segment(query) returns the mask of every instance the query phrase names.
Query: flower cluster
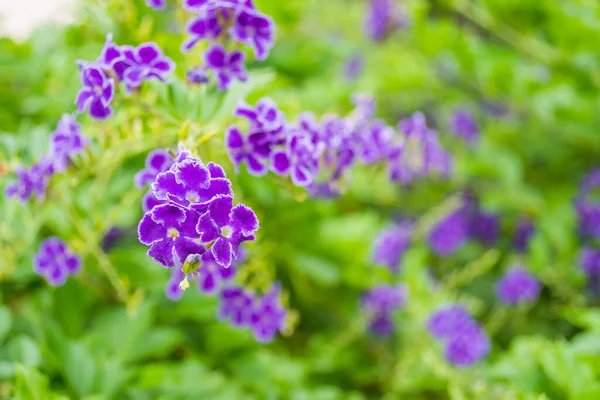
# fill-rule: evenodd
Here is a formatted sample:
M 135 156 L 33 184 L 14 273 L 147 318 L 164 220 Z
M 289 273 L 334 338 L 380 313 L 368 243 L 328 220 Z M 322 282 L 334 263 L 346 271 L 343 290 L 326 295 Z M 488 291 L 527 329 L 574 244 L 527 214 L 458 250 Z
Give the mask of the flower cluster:
M 39 275 L 44 277 L 51 286 L 60 286 L 64 284 L 69 276 L 78 274 L 81 269 L 81 260 L 79 256 L 71 252 L 63 241 L 54 237 L 45 240 L 41 243 L 40 248 L 34 259 L 34 271 Z
M 448 255 L 453 253 L 457 250 L 469 239 L 475 239 L 487 246 L 491 246 L 495 244 L 497 240 L 499 231 L 499 219 L 497 215 L 486 212 L 480 209 L 478 202 L 473 198 L 465 195 L 460 206 L 443 217 L 437 223 L 429 233 L 428 237 L 428 241 L 433 251 L 439 255 Z
M 17 197 L 23 202 L 25 202 L 35 195 L 39 199 L 43 199 L 51 177 L 56 174 L 65 172 L 68 166 L 70 166 L 76 156 L 83 152 L 90 140 L 81 133 L 81 127 L 71 115 L 65 114 L 60 120 L 55 130 L 51 135 L 49 141 L 49 152 L 45 155 L 35 164 L 27 169 L 19 165 L 16 170 L 17 181 L 8 185 L 5 190 L 5 194 L 9 197 Z
M 249 328 L 252 332 L 256 340 L 261 343 L 267 343 L 273 340 L 276 334 L 284 330 L 287 313 L 286 309 L 282 305 L 280 299 L 280 286 L 276 283 L 269 291 L 262 296 L 258 296 L 253 292 L 240 287 L 233 286 L 223 289 L 220 294 L 220 299 L 219 318 L 230 322 L 234 327 L 243 328 Z
M 129 92 L 140 87 L 145 80 L 156 79 L 166 83 L 168 77 L 174 70 L 175 64 L 169 57 L 165 56 L 159 46 L 153 42 L 143 43 L 136 47 L 127 45 L 119 46 L 112 41 L 112 35 L 109 34 L 98 59 L 94 62 L 78 61 L 81 74 L 82 87 L 79 91 L 75 100 L 79 114 L 87 110 L 93 118 L 102 120 L 110 117 L 113 113 L 111 103 L 115 95 L 116 87 L 120 82 L 124 82 L 125 88 Z
M 245 56 L 243 52 L 239 50 L 239 45 L 244 44 L 254 50 L 255 57 L 259 60 L 266 59 L 274 42 L 274 23 L 270 17 L 258 11 L 250 0 L 183 0 L 183 7 L 188 11 L 197 15 L 187 23 L 186 30 L 189 36 L 181 48 L 182 52 L 188 52 L 199 42 L 205 40 L 210 42 L 209 48 L 204 52 L 203 59 L 204 63 L 202 69 L 212 71 L 218 87 L 222 91 L 226 91 L 235 78 L 240 81 L 247 81 L 247 72 L 244 64 Z M 196 70 L 195 76 L 204 76 Z
M 442 308 L 433 313 L 427 322 L 427 327 L 431 335 L 437 339 L 444 341 L 445 345 L 445 356 L 448 362 L 459 367 L 465 367 L 473 365 L 488 354 L 490 349 L 490 342 L 488 337 L 481 327 L 469 314 L 464 308 L 458 305 L 451 305 Z
M 369 6 L 365 19 L 365 30 L 368 37 L 372 40 L 380 42 L 386 39 L 390 34 L 399 29 L 406 27 L 408 23 L 407 19 L 403 12 L 399 7 L 394 0 L 369 0 Z
M 383 285 L 379 285 L 365 293 L 362 300 L 362 308 L 364 312 L 368 314 L 370 321 L 369 325 L 371 332 L 384 336 L 392 334 L 395 328 L 392 316 L 392 313 L 403 306 L 407 298 L 408 294 L 406 289 L 400 286 Z
M 480 132 L 476 121 L 472 114 L 468 111 L 464 109 L 459 109 L 454 112 L 450 121 L 450 132 L 459 137 L 470 143 L 474 142 L 478 139 Z
M 496 284 L 496 294 L 499 300 L 504 303 L 510 305 L 534 301 L 539 297 L 541 286 L 538 280 L 533 275 L 529 273 L 521 266 L 515 266 L 504 275 Z
M 372 259 L 375 264 L 385 266 L 394 272 L 398 272 L 401 260 L 403 255 L 410 245 L 415 222 L 407 220 L 389 227 L 380 232 L 373 245 L 372 254 Z
M 520 221 L 514 233 L 513 240 L 513 246 L 516 251 L 522 253 L 526 252 L 531 238 L 535 232 L 535 228 L 532 222 L 528 219 L 524 219 Z
M 155 198 L 164 203 L 156 205 L 146 213 L 140 222 L 138 229 L 139 240 L 150 247 L 148 255 L 164 266 L 170 268 L 176 266 L 180 268 L 190 255 L 202 256 L 205 252 L 210 251 L 216 263 L 224 268 L 228 268 L 237 255 L 237 249 L 242 242 L 254 239 L 254 232 L 259 229 L 257 217 L 250 208 L 242 204 L 233 205 L 233 194 L 230 183 L 221 167 L 213 163 L 207 165 L 183 151 L 167 171 L 159 173 L 151 186 Z
M 235 115 L 247 119 L 249 128 L 246 134 L 235 125 L 228 129 L 225 142 L 230 157 L 237 169 L 241 163 L 246 163 L 249 174 L 261 177 L 270 170 L 279 176 L 289 176 L 294 185 L 308 188 L 314 194 L 334 195 L 339 192 L 341 183 L 347 177 L 349 169 L 358 162 L 368 165 L 380 162 L 387 163 L 391 180 L 407 183 L 418 177 L 437 172 L 447 176 L 450 172 L 451 164 L 450 156 L 440 145 L 436 132 L 427 128 L 424 116 L 418 112 L 409 119 L 400 122 L 398 132 L 380 120 L 373 120 L 375 109 L 373 99 L 363 96 L 354 96 L 355 109 L 348 116 L 326 115 L 319 121 L 310 113 L 302 113 L 295 124 L 287 123 L 285 117 L 272 100 L 267 98 L 261 99 L 254 108 L 242 103 L 236 108 Z

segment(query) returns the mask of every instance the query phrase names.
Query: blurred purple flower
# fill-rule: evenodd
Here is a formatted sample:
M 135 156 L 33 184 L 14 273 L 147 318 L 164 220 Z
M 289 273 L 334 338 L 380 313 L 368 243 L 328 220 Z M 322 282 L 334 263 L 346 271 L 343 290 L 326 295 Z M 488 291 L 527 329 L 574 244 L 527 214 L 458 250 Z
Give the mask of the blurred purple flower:
M 261 132 L 257 132 L 244 136 L 236 126 L 232 126 L 227 129 L 225 137 L 225 141 L 229 157 L 234 165 L 236 172 L 238 172 L 241 163 L 245 162 L 249 173 L 254 176 L 261 176 L 267 173 L 268 169 L 268 161 L 271 154 L 271 149 L 269 144 L 264 142 L 265 133 Z
M 102 242 L 102 249 L 104 253 L 107 253 L 114 248 L 119 241 L 125 236 L 125 231 L 119 227 L 113 226 L 104 234 Z
M 78 93 L 75 101 L 79 114 L 88 109 L 89 113 L 93 118 L 102 120 L 107 118 L 114 113 L 110 105 L 115 93 L 114 80 L 108 77 L 102 69 L 92 64 L 83 67 L 81 71 L 81 78 L 83 86 Z
M 206 251 L 205 247 L 197 243 L 196 239 L 200 237 L 195 228 L 200 214 L 192 210 L 185 210 L 170 204 L 164 204 L 154 207 L 151 211 L 147 212 L 140 222 L 138 229 L 138 235 L 140 242 L 151 247 L 148 251 L 148 255 L 156 261 L 166 267 L 171 267 L 182 264 L 190 254 L 202 254 Z
M 427 327 L 431 335 L 438 339 L 447 339 L 458 335 L 462 332 L 469 329 L 477 324 L 463 307 L 459 305 L 449 305 L 441 308 L 434 312 L 430 317 L 427 323 Z
M 202 261 L 197 273 L 198 276 L 197 281 L 197 286 L 200 292 L 207 294 L 212 294 L 216 293 L 221 289 L 221 285 L 234 277 L 236 273 L 236 263 L 232 263 L 232 265 L 227 268 L 220 265 L 216 262 L 211 252 L 206 252 L 202 257 Z
M 255 298 L 254 294 L 239 287 L 227 287 L 222 290 L 219 297 L 220 299 L 220 305 L 218 315 L 221 320 L 228 320 L 236 327 L 250 326 Z
M 397 310 L 403 306 L 407 298 L 408 294 L 406 289 L 400 286 L 384 285 L 379 285 L 365 293 L 362 300 L 362 309 L 370 316 L 370 330 L 375 333 L 382 335 L 388 335 L 394 332 L 394 325 L 391 313 Z
M 522 220 L 517 227 L 514 234 L 513 239 L 513 246 L 517 252 L 526 252 L 529 242 L 535 231 L 535 228 L 530 220 Z
M 490 352 L 490 342 L 488 337 L 482 329 L 478 326 L 471 326 L 457 335 L 452 337 L 446 342 L 445 355 L 447 361 L 458 367 L 467 367 L 476 363 Z
M 214 71 L 215 77 L 219 90 L 224 91 L 228 89 L 234 78 L 242 82 L 247 80 L 248 76 L 244 63 L 245 59 L 245 55 L 240 51 L 233 51 L 229 53 L 219 44 L 213 44 L 204 54 L 205 67 Z
M 218 9 L 211 9 L 192 19 L 186 24 L 186 31 L 190 36 L 183 44 L 181 47 L 181 51 L 185 53 L 189 51 L 201 40 L 216 40 L 224 31 L 224 27 L 223 22 L 228 22 L 219 17 Z
M 477 140 L 479 136 L 479 129 L 475 120 L 472 114 L 468 111 L 463 109 L 459 109 L 454 112 L 451 119 L 450 124 L 450 131 L 457 136 L 462 138 L 468 142 L 473 142 Z
M 353 54 L 347 61 L 345 65 L 344 71 L 344 75 L 347 80 L 352 81 L 356 80 L 360 76 L 363 71 L 365 61 L 363 56 L 359 54 Z
M 74 117 L 66 113 L 59 122 L 56 129 L 50 136 L 50 141 L 49 162 L 51 162 L 54 172 L 59 173 L 64 171 L 71 162 L 71 158 L 83 152 L 89 141 L 81 132 L 81 127 L 76 121 Z
M 76 254 L 71 252 L 63 241 L 55 237 L 51 237 L 43 241 L 40 246 L 39 250 L 34 259 L 34 271 L 39 275 L 44 277 L 51 286 L 60 286 L 64 284 L 69 276 L 78 274 L 81 269 L 81 258 Z
M 524 302 L 531 302 L 536 300 L 539 296 L 541 286 L 538 280 L 521 266 L 514 266 L 496 284 L 496 293 L 499 300 L 506 304 L 512 305 Z
M 231 36 L 238 41 L 247 45 L 253 49 L 256 59 L 260 61 L 266 59 L 274 43 L 274 34 L 275 26 L 271 18 L 252 9 L 246 8 L 242 8 L 236 14 L 233 25 L 230 29 Z
M 592 196 L 594 191 L 600 188 L 600 169 L 595 169 L 591 171 L 582 179 L 577 196 L 575 200 L 575 206 L 579 219 L 579 231 L 580 235 L 596 238 L 600 238 L 600 202 Z
M 192 69 L 191 69 L 187 72 L 186 76 L 189 83 L 194 84 L 204 84 L 209 82 L 210 81 L 205 68 L 201 67 L 197 67 Z
M 47 161 L 44 160 L 34 165 L 27 169 L 21 166 L 17 166 L 16 173 L 16 181 L 8 185 L 5 189 L 5 195 L 8 197 L 19 197 L 22 203 L 26 202 L 35 194 L 40 201 L 44 198 L 46 189 L 49 183 L 49 177 L 53 172 Z
M 186 277 L 181 268 L 172 268 L 170 272 L 171 274 L 170 278 L 165 287 L 165 294 L 169 299 L 173 301 L 177 301 L 181 299 L 185 291 L 181 289 L 180 284 Z
M 146 168 L 140 171 L 135 175 L 134 179 L 135 187 L 142 188 L 149 184 L 153 183 L 156 179 L 156 178 L 160 173 L 168 171 L 174 162 L 173 158 L 167 150 L 161 149 L 156 149 L 151 151 L 146 158 L 145 163 Z
M 499 217 L 494 214 L 476 210 L 469 220 L 469 233 L 470 237 L 478 240 L 486 245 L 491 246 L 497 241 L 499 233 Z
M 175 65 L 171 58 L 164 55 L 162 49 L 154 42 L 141 43 L 138 47 L 128 46 L 121 46 L 124 59 L 129 65 L 124 74 L 123 79 L 128 90 L 139 87 L 144 81 L 154 78 L 163 82 L 167 82 L 167 75 L 172 73 L 175 69 Z
M 357 141 L 357 156 L 360 161 L 365 164 L 372 164 L 386 159 L 398 146 L 393 143 L 395 135 L 394 129 L 380 120 L 375 120 L 367 127 L 358 134 Z
M 387 266 L 392 272 L 398 272 L 402 256 L 408 248 L 411 242 L 412 234 L 415 224 L 411 221 L 405 221 L 401 223 L 388 228 L 380 232 L 373 245 L 372 257 L 375 264 Z
M 250 326 L 254 336 L 259 343 L 268 343 L 272 341 L 277 333 L 283 330 L 287 312 L 285 308 L 281 305 L 279 300 L 280 286 L 275 284 L 270 291 L 263 295 L 263 297 L 255 299 L 250 319 Z
M 146 5 L 156 10 L 162 10 L 166 9 L 167 5 L 166 0 L 146 0 Z
M 582 247 L 579 258 L 579 265 L 582 271 L 589 277 L 600 276 L 600 250 L 595 249 L 591 247 Z
M 367 11 L 365 22 L 365 28 L 367 36 L 372 40 L 377 41 L 383 41 L 394 31 L 399 28 L 405 27 L 407 23 L 405 17 L 397 5 L 393 0 L 369 0 L 369 8 Z
M 443 218 L 437 223 L 428 235 L 428 241 L 433 251 L 442 256 L 451 254 L 457 250 L 467 241 L 469 232 L 468 227 L 469 222 L 467 212 L 463 206 Z

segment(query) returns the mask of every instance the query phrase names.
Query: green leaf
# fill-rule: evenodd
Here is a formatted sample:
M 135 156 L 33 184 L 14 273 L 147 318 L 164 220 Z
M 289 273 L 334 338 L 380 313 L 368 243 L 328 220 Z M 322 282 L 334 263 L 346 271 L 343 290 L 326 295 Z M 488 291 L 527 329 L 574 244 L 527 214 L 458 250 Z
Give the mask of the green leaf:
M 12 318 L 9 310 L 5 307 L 0 306 L 0 345 L 3 343 L 9 332 L 11 328 L 12 322 Z

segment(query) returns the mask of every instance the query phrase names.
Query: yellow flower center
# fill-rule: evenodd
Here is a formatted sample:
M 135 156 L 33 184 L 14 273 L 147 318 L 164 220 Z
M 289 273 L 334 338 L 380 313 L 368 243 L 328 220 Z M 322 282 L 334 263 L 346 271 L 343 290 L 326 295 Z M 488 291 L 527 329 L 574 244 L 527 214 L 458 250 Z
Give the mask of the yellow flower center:
M 177 229 L 173 228 L 170 228 L 167 234 L 169 238 L 175 239 L 179 237 L 179 233 Z

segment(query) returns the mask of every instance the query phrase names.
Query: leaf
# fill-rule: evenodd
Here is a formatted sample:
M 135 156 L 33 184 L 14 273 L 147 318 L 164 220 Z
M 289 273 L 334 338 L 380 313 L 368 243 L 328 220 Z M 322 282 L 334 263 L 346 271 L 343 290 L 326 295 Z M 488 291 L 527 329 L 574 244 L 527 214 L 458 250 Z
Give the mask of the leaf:
M 48 388 L 48 378 L 35 369 L 21 365 L 17 365 L 16 369 L 15 390 L 15 395 L 16 399 L 31 400 L 46 400 L 50 399 L 50 396 Z
M 9 310 L 5 307 L 0 306 L 0 345 L 3 343 L 7 336 L 10 331 L 12 323 L 12 318 Z

